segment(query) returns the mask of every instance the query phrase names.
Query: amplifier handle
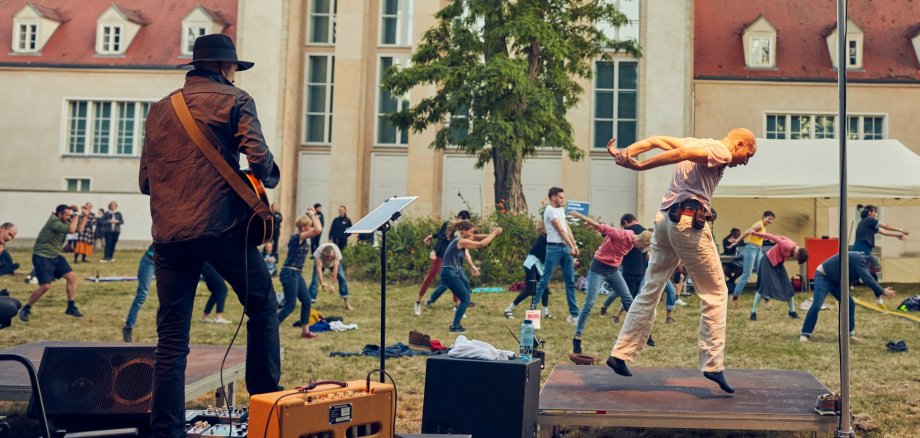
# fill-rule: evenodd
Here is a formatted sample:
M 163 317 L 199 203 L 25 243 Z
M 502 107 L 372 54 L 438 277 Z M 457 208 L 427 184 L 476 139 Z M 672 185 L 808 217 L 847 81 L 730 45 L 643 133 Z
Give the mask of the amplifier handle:
M 317 386 L 324 385 L 334 385 L 343 388 L 347 387 L 348 383 L 342 381 L 326 380 L 321 381 L 311 381 L 306 385 L 300 386 L 296 388 L 298 392 L 308 392 L 315 389 Z

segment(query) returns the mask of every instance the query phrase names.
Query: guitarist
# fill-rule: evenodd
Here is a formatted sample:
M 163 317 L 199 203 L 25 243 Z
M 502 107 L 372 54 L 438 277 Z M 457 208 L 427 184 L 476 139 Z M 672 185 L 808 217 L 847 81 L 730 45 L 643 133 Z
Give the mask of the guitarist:
M 155 272 L 159 305 L 157 316 L 158 341 L 155 356 L 151 425 L 153 435 L 159 437 L 185 437 L 185 374 L 196 285 L 204 263 L 210 263 L 231 285 L 248 315 L 247 332 L 246 387 L 252 395 L 280 390 L 280 352 L 276 297 L 267 268 L 246 230 L 250 222 L 260 220 L 207 158 L 182 124 L 170 95 L 151 106 L 146 123 L 146 139 L 140 162 L 139 182 L 141 192 L 150 196 Z M 236 72 L 250 69 L 254 63 L 239 60 L 232 40 L 222 33 L 199 37 L 194 43 L 192 63 L 193 69 L 187 73 L 182 94 L 195 123 L 234 170 L 239 170 L 239 154 L 245 155 L 254 176 L 270 189 L 278 185 L 280 173 L 266 144 L 252 97 L 233 85 Z

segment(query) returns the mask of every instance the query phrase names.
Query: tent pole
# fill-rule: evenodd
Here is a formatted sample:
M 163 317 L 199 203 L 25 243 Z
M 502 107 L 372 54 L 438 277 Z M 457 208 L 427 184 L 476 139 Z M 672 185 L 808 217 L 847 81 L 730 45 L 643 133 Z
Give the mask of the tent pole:
M 846 109 L 846 74 L 849 60 L 847 50 L 847 0 L 837 0 L 837 31 L 838 53 L 837 60 L 839 105 L 838 128 L 840 173 L 839 218 L 839 240 L 840 275 L 839 284 L 840 292 L 839 321 L 840 381 L 841 414 L 836 438 L 855 436 L 851 426 L 850 412 L 849 351 L 849 323 L 851 316 L 848 311 L 850 298 L 848 255 L 848 239 L 844 239 L 844 233 L 847 228 L 848 199 L 847 186 L 847 146 L 848 123 Z

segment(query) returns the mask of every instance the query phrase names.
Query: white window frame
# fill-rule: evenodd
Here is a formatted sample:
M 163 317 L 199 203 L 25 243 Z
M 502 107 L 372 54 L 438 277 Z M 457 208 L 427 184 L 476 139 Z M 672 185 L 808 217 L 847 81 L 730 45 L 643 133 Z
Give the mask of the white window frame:
M 595 147 L 597 139 L 596 124 L 599 121 L 609 122 L 613 127 L 612 132 L 614 137 L 618 137 L 618 122 L 623 121 L 633 121 L 636 125 L 636 139 L 639 139 L 639 118 L 640 114 L 639 101 L 640 74 L 638 61 L 632 58 L 623 58 L 606 61 L 604 60 L 596 60 L 592 66 L 593 70 L 592 75 L 593 80 L 592 85 L 591 130 L 591 145 L 590 150 L 600 150 L 600 147 Z M 636 119 L 619 117 L 619 104 L 620 92 L 627 92 L 632 91 L 636 93 Z M 621 63 L 634 63 L 636 66 L 636 89 L 621 89 L 619 86 L 619 67 Z M 596 96 L 598 91 L 609 92 L 613 93 L 613 119 L 602 118 L 598 119 L 596 116 L 598 102 Z M 614 77 L 613 78 L 613 88 L 597 88 L 597 68 L 599 63 L 608 63 L 613 64 Z M 629 144 L 618 144 L 618 147 L 625 147 Z
M 391 47 L 410 47 L 414 44 L 413 29 L 413 0 L 393 0 L 398 2 L 398 7 L 396 15 L 385 15 L 385 7 L 387 0 L 379 0 L 379 45 Z M 385 18 L 395 18 L 397 23 L 396 26 L 396 40 L 392 43 L 388 43 L 384 42 L 384 31 L 385 27 L 383 24 Z
M 83 193 L 92 191 L 93 181 L 92 177 L 84 176 L 63 176 L 62 179 L 62 190 L 66 192 L 71 192 L 69 189 L 69 181 L 76 181 L 77 189 L 71 193 Z M 85 185 L 86 190 L 79 190 Z
M 37 53 L 38 51 L 39 37 L 41 28 L 40 26 L 40 22 L 33 20 L 16 20 L 13 31 L 13 49 L 14 53 Z M 23 27 L 29 28 L 33 32 L 26 31 L 26 40 L 24 43 L 22 32 Z M 31 38 L 32 47 L 28 47 L 29 43 L 28 42 Z
M 403 68 L 409 66 L 409 57 L 406 55 L 396 56 L 398 55 L 387 55 L 383 56 L 379 56 L 377 60 L 377 66 L 376 85 L 377 95 L 375 101 L 375 116 L 374 145 L 393 147 L 408 147 L 408 138 L 411 134 L 407 135 L 407 143 L 399 143 L 402 136 L 403 130 L 397 127 L 396 130 L 396 143 L 382 143 L 379 141 L 380 129 L 380 117 L 388 113 L 384 113 L 380 112 L 380 107 L 382 96 L 381 80 L 384 73 L 383 66 L 383 58 L 393 58 L 393 65 Z M 397 97 L 397 108 L 401 108 L 410 104 L 410 98 L 408 93 L 404 95 Z
M 834 127 L 833 134 L 829 137 L 823 137 L 820 139 L 830 139 L 839 138 L 838 136 L 841 132 L 842 126 L 836 113 L 822 112 L 792 112 L 768 111 L 764 113 L 763 123 L 763 128 L 764 138 L 769 138 L 768 127 L 768 118 L 772 116 L 784 117 L 784 121 L 783 138 L 777 138 L 783 140 L 806 140 L 817 139 L 817 122 L 819 118 L 829 118 L 833 121 Z M 881 119 L 882 128 L 881 139 L 888 139 L 888 129 L 887 114 L 847 114 L 846 134 L 849 136 L 849 120 L 853 118 L 857 118 L 858 130 L 856 137 L 850 137 L 850 139 L 859 140 L 865 140 L 864 121 L 867 118 L 877 118 Z M 792 128 L 792 117 L 807 117 L 809 121 L 808 137 L 792 138 L 793 133 Z
M 641 32 L 641 13 L 642 7 L 641 0 L 602 0 L 602 3 L 614 5 L 629 18 L 629 23 L 619 28 L 615 28 L 606 22 L 600 22 L 596 23 L 596 27 L 610 39 L 616 41 L 634 40 L 639 43 Z M 624 12 L 628 9 L 623 7 L 624 4 L 636 2 L 636 16 L 630 16 Z M 635 29 L 633 36 L 629 30 Z
M 123 53 L 125 30 L 123 24 L 100 24 L 99 29 L 100 37 L 99 53 L 105 55 L 114 55 Z M 114 37 L 116 28 L 118 31 L 118 47 L 115 49 Z M 108 42 L 106 38 L 106 30 L 110 29 L 111 31 Z
M 334 72 L 335 58 L 334 54 L 308 53 L 305 57 L 304 79 L 303 116 L 303 136 L 301 140 L 303 144 L 310 145 L 332 145 L 332 133 L 333 111 Z M 326 71 L 327 82 L 323 83 L 314 83 L 310 82 L 310 62 L 313 57 L 327 58 Z M 309 91 L 311 86 L 323 86 L 325 91 L 325 98 L 323 112 L 309 112 Z M 307 122 L 308 116 L 314 116 L 321 115 L 324 121 L 323 136 L 322 141 L 310 141 L 307 137 L 309 132 Z
M 859 69 L 863 67 L 863 45 L 862 38 L 850 37 L 847 38 L 846 69 Z M 855 50 L 855 54 L 850 54 Z M 851 58 L 853 58 L 853 62 L 851 62 Z
M 306 27 L 307 31 L 305 36 L 307 45 L 318 46 L 334 46 L 336 38 L 337 0 L 328 0 L 330 4 L 330 11 L 327 13 L 314 13 L 314 7 L 316 0 L 309 0 L 307 7 L 307 22 Z M 313 21 L 314 17 L 326 17 L 329 21 L 329 27 L 325 42 L 319 41 L 312 41 L 313 33 Z
M 146 120 L 145 110 L 148 111 L 154 100 L 91 98 L 68 97 L 63 100 L 61 144 L 61 155 L 68 157 L 102 157 L 125 158 L 139 158 L 143 148 L 144 134 L 144 127 Z M 87 108 L 84 137 L 84 152 L 71 152 L 71 122 L 72 118 L 70 107 L 72 102 L 86 102 Z M 94 153 L 94 147 L 96 116 L 95 111 L 96 103 L 110 103 L 112 107 L 109 124 L 109 137 L 106 144 L 108 153 Z M 121 123 L 118 107 L 122 103 L 134 104 L 134 124 L 132 136 L 132 152 L 128 154 L 118 153 L 118 142 Z
M 210 25 L 202 23 L 191 23 L 183 26 L 182 45 L 181 55 L 190 56 L 193 54 L 193 45 L 195 40 L 200 37 L 208 34 Z M 196 31 L 197 37 L 196 35 L 193 39 L 191 33 L 192 29 Z
M 749 53 L 747 53 L 748 65 L 749 68 L 771 68 L 775 67 L 776 45 L 776 40 L 775 36 L 760 34 L 753 34 L 748 36 L 749 40 Z M 755 41 L 766 41 L 769 49 L 766 62 L 763 63 L 761 54 L 755 54 Z

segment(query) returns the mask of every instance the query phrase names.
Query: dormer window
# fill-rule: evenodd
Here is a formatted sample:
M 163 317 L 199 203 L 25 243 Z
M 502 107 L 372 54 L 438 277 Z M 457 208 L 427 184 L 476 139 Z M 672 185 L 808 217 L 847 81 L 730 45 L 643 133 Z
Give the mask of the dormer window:
M 863 43 L 864 37 L 863 30 L 852 20 L 848 18 L 847 23 L 846 48 L 846 69 L 863 69 Z M 838 52 L 837 31 L 835 26 L 826 37 L 829 54 L 834 68 L 838 68 L 837 56 Z
M 102 44 L 100 52 L 102 54 L 116 54 L 121 53 L 122 41 L 122 26 L 114 25 L 102 26 Z
M 208 32 L 208 28 L 203 26 L 195 25 L 185 26 L 184 37 L 184 44 L 183 55 L 191 55 L 193 51 L 194 45 L 195 40 L 199 37 L 206 35 Z
M 210 34 L 221 33 L 225 27 L 230 23 L 217 11 L 205 8 L 201 6 L 196 6 L 182 19 L 182 32 L 181 55 L 185 57 L 192 55 L 195 40 L 202 36 Z
M 745 62 L 747 68 L 763 69 L 776 67 L 776 30 L 768 20 L 761 15 L 745 28 L 743 35 L 743 45 L 745 53 Z
M 35 52 L 37 51 L 38 23 L 20 23 L 18 27 L 19 28 L 18 35 L 18 39 L 16 43 L 16 51 L 26 53 Z
M 13 17 L 11 48 L 13 53 L 34 54 L 39 53 L 63 20 L 57 10 L 39 5 L 29 0 Z
M 96 49 L 96 53 L 103 56 L 122 55 L 128 50 L 134 38 L 147 21 L 140 11 L 121 8 L 117 4 L 113 4 L 97 18 Z

